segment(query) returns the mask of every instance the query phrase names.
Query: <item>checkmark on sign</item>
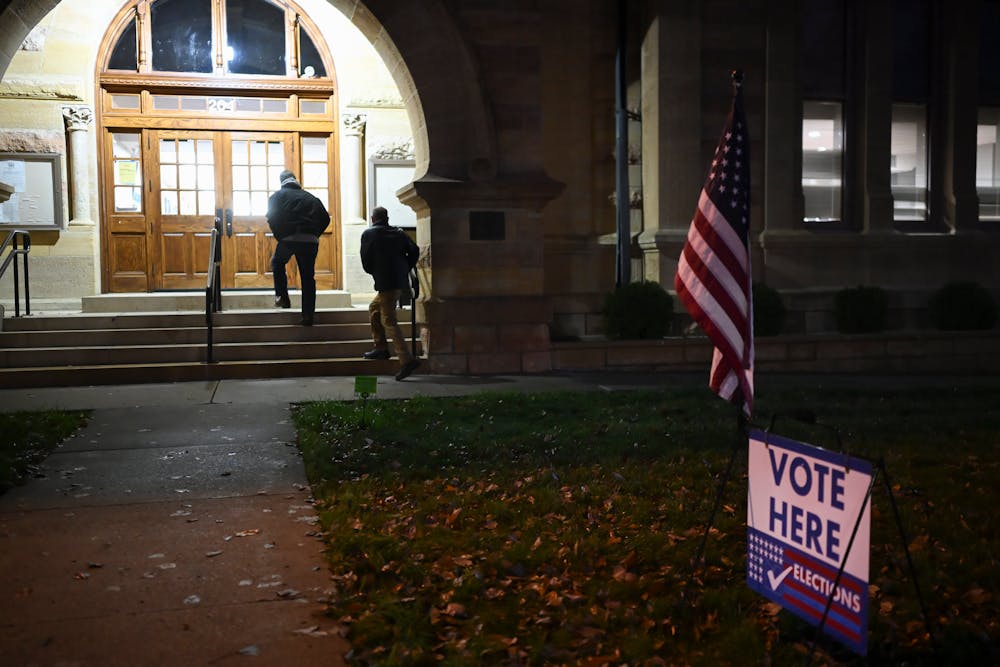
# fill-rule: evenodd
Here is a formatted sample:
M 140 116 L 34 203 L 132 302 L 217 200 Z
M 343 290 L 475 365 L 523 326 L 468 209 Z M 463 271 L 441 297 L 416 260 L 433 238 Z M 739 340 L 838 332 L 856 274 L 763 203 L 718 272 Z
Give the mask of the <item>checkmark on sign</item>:
M 785 578 L 790 574 L 793 568 L 789 566 L 777 576 L 775 576 L 774 572 L 769 570 L 767 574 L 769 582 L 773 591 L 777 589 Z

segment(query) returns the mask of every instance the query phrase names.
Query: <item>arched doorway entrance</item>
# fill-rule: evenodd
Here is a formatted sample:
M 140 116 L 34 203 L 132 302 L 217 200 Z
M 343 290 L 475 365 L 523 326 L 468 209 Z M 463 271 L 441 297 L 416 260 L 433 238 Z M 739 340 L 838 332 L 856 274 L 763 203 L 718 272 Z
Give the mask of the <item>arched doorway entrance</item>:
M 272 284 L 269 262 L 275 244 L 265 221 L 268 195 L 278 187 L 278 175 L 284 168 L 297 172 L 304 187 L 326 202 L 334 222 L 322 237 L 315 275 L 319 290 L 342 288 L 339 198 L 336 80 L 331 58 L 314 25 L 294 4 L 255 0 L 135 0 L 124 7 L 109 28 L 99 50 L 95 106 L 98 118 L 98 165 L 100 181 L 102 291 L 131 292 L 203 288 L 206 282 L 211 231 L 216 227 L 222 235 L 222 288 L 269 288 Z M 297 280 L 292 265 L 289 279 Z

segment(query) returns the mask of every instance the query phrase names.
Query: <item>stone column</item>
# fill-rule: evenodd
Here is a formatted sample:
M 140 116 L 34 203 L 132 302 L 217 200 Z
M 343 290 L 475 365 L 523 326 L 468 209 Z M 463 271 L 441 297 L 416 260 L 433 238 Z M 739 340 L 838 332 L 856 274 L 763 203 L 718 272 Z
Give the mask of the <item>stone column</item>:
M 400 201 L 416 211 L 421 255 L 418 265 L 423 292 L 418 304 L 418 320 L 421 324 L 421 336 L 431 369 L 440 373 L 466 373 L 477 374 L 551 371 L 548 326 L 552 319 L 552 304 L 545 292 L 544 241 L 540 210 L 562 192 L 563 185 L 541 174 L 524 174 L 512 178 L 478 182 L 463 182 L 435 177 L 421 177 L 401 190 Z
M 676 265 L 697 202 L 697 194 L 707 166 L 701 151 L 701 2 L 680 3 L 659 0 L 650 3 L 652 16 L 641 44 L 641 79 L 643 230 L 638 239 L 643 256 L 644 279 L 658 282 L 670 290 Z
M 773 236 L 775 232 L 803 231 L 803 199 L 801 182 L 802 158 L 801 116 L 802 108 L 798 77 L 799 19 L 795 0 L 771 0 L 767 24 L 766 107 L 764 171 L 763 187 L 765 204 L 762 237 Z
M 968 232 L 977 228 L 979 215 L 976 187 L 976 129 L 978 121 L 978 103 L 980 31 L 978 25 L 977 6 L 959 2 L 945 17 L 945 53 L 947 65 L 944 134 L 946 138 L 944 147 L 943 206 L 945 224 L 956 232 Z
M 343 129 L 340 142 L 341 228 L 343 248 L 344 281 L 344 289 L 355 294 L 365 294 L 373 291 L 371 278 L 362 269 L 359 255 L 360 249 L 360 237 L 367 224 L 365 209 L 365 134 L 367 118 L 365 114 L 344 114 L 341 118 Z
M 344 221 L 365 220 L 364 191 L 364 140 L 367 118 L 366 114 L 345 114 L 342 118 L 344 128 L 341 138 L 341 180 L 342 212 Z
M 94 119 L 93 109 L 84 105 L 75 105 L 62 107 L 63 116 L 69 138 L 68 142 L 69 162 L 67 171 L 69 176 L 69 189 L 71 196 L 71 207 L 70 226 L 91 226 L 95 223 L 90 217 L 90 187 L 88 173 L 88 130 Z
M 863 209 L 844 213 L 852 216 L 860 213 L 863 231 L 870 234 L 891 234 L 894 230 L 894 218 L 890 179 L 892 97 L 892 9 L 888 0 L 868 0 L 859 11 L 863 12 L 866 29 L 862 51 L 865 55 L 860 85 L 854 91 L 864 103 L 857 105 L 854 117 L 856 127 L 862 128 L 858 143 L 853 143 L 849 136 L 845 152 L 858 168 L 856 172 L 848 165 L 847 179 L 860 188 L 862 197 L 852 197 Z

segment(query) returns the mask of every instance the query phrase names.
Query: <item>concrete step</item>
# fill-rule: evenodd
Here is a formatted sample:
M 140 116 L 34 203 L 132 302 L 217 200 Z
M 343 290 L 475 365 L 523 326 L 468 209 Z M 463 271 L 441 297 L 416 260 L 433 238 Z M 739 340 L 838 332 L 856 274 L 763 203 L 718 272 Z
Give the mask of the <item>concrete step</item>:
M 273 305 L 265 309 L 231 310 L 213 314 L 212 363 L 208 363 L 206 316 L 200 312 L 83 313 L 30 316 L 5 320 L 5 329 L 0 332 L 0 387 L 28 387 L 163 382 L 184 380 L 362 374 L 394 374 L 399 366 L 395 360 L 374 362 L 360 358 L 371 346 L 367 309 L 355 308 L 317 310 L 314 327 L 301 327 L 297 310 L 274 309 Z M 399 317 L 409 335 L 410 310 L 400 310 Z
M 72 343 L 72 347 L 86 347 L 131 345 L 206 344 L 207 332 L 205 327 L 173 327 L 153 326 L 146 328 L 90 328 L 0 332 L 0 350 L 65 347 Z M 213 327 L 213 338 L 216 343 L 257 343 L 274 342 L 362 340 L 369 337 L 369 326 L 365 323 L 318 323 L 311 327 L 303 327 L 298 324 L 241 325 L 237 324 Z
M 205 290 L 146 293 L 105 294 L 82 297 L 81 302 L 81 312 L 86 313 L 163 312 L 196 311 L 205 312 Z M 272 290 L 222 290 L 222 306 L 226 310 L 274 309 L 274 294 Z M 317 295 L 316 309 L 350 308 L 353 303 L 349 292 L 338 290 L 318 290 Z M 299 292 L 292 290 L 289 296 L 294 310 L 300 309 L 301 297 Z

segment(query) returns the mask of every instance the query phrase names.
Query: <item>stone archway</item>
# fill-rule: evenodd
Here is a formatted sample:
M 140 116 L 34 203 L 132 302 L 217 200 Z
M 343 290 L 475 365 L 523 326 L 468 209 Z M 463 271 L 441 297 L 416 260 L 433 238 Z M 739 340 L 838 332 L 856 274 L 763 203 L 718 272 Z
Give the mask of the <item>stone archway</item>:
M 355 0 L 327 0 L 342 13 L 367 37 L 389 68 L 401 91 L 414 132 L 417 179 L 427 174 L 459 180 L 487 180 L 495 175 L 497 162 L 492 119 L 482 95 L 474 59 L 464 44 L 457 26 L 440 0 L 401 3 L 397 0 L 369 0 L 362 4 Z M 59 0 L 0 0 L 0 80 L 6 71 L 11 59 L 34 26 L 59 4 Z M 433 44 L 428 44 L 427 35 L 434 35 Z
M 548 326 L 552 318 L 552 304 L 545 291 L 545 237 L 540 210 L 562 191 L 563 185 L 547 177 L 539 153 L 511 148 L 539 141 L 539 97 L 531 92 L 538 78 L 517 94 L 529 93 L 522 111 L 505 120 L 503 155 L 499 146 L 491 84 L 480 71 L 480 61 L 452 6 L 440 0 L 326 0 L 352 22 L 383 59 L 402 94 L 413 134 L 416 163 L 414 182 L 400 193 L 401 200 L 417 212 L 418 243 L 422 246 L 421 270 L 423 293 L 417 312 L 430 369 L 442 372 L 531 372 L 551 369 Z M 5 72 L 14 53 L 35 24 L 60 3 L 56 0 L 9 0 L 0 13 L 0 73 Z M 521 47 L 529 62 L 537 61 L 539 45 L 532 41 Z

